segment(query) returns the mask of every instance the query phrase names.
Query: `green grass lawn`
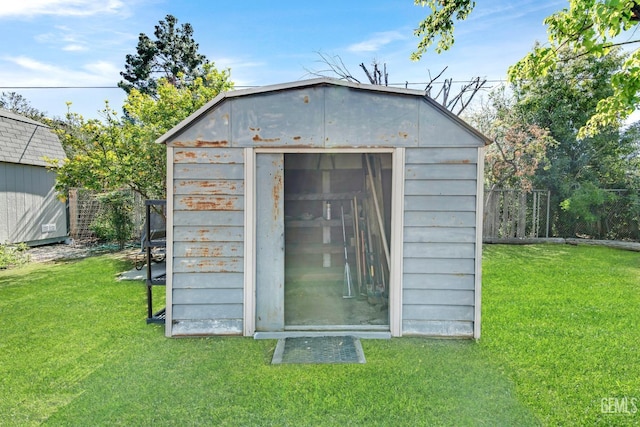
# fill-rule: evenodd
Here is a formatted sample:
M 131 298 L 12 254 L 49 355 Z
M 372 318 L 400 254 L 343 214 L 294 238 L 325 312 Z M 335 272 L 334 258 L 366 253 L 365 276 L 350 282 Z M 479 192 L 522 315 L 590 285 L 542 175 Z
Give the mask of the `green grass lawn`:
M 640 324 L 640 254 L 600 248 L 537 245 L 524 247 L 488 246 L 485 250 L 483 302 L 483 335 L 480 342 L 410 338 L 362 341 L 367 363 L 363 365 L 269 365 L 276 341 L 259 341 L 247 338 L 166 339 L 160 326 L 146 325 L 145 287 L 139 282 L 116 282 L 116 274 L 132 266 L 110 254 L 68 263 L 27 266 L 0 272 L 0 425 L 253 425 L 587 425 L 592 424 L 615 425 L 640 423 L 640 414 L 602 414 L 602 399 L 640 398 L 639 360 Z

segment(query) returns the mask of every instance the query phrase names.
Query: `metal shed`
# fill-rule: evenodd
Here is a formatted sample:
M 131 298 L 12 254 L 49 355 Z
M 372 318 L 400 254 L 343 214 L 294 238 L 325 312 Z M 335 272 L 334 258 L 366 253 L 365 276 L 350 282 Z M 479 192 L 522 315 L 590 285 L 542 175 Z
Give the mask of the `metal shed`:
M 0 242 L 18 243 L 24 242 L 32 246 L 64 241 L 67 235 L 67 216 L 65 204 L 58 200 L 55 191 L 55 174 L 47 170 L 45 158 L 62 160 L 66 157 L 58 137 L 46 125 L 6 110 L 0 108 Z
M 483 147 L 490 141 L 420 91 L 359 84 L 324 78 L 223 93 L 157 140 L 168 147 L 166 336 L 216 335 L 241 335 L 267 338 L 320 334 L 349 334 L 365 337 L 415 336 L 480 337 L 481 260 Z

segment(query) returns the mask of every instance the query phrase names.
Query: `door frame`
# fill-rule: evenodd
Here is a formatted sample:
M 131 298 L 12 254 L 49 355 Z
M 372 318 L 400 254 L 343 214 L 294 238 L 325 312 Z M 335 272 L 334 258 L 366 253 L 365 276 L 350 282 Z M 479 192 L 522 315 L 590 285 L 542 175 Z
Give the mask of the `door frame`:
M 402 302 L 403 244 L 404 202 L 405 152 L 404 147 L 392 148 L 342 148 L 338 149 L 310 148 L 306 149 L 281 147 L 279 148 L 245 148 L 244 153 L 245 168 L 244 173 L 245 189 L 244 232 L 244 307 L 243 332 L 245 336 L 253 336 L 256 332 L 256 190 L 256 155 L 261 153 L 282 154 L 294 153 L 303 154 L 323 153 L 327 154 L 356 153 L 392 153 L 391 235 L 389 243 L 390 249 L 389 299 L 389 324 L 391 336 L 398 337 L 402 335 Z

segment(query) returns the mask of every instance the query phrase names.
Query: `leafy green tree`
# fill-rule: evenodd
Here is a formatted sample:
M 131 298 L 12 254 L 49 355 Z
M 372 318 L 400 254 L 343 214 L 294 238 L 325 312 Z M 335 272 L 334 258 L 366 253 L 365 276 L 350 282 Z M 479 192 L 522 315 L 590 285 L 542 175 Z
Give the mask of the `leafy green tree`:
M 206 65 L 208 86 L 203 83 L 205 79 L 198 77 L 194 80 L 187 82 L 182 74 L 178 74 L 179 84 L 175 85 L 164 79 L 159 80 L 155 97 L 132 88 L 123 107 L 127 117 L 123 118 L 107 104 L 102 112 L 102 120 L 94 119 L 86 120 L 79 114 L 69 112 L 66 125 L 58 130 L 69 157 L 59 165 L 56 188 L 63 195 L 69 188 L 80 187 L 99 192 L 109 192 L 127 188 L 139 194 L 146 199 L 164 198 L 166 190 L 166 148 L 154 141 L 160 136 L 221 92 L 233 88 L 228 72 L 216 70 L 211 63 Z
M 608 97 L 612 92 L 610 80 L 620 68 L 624 60 L 623 55 L 615 52 L 600 58 L 590 55 L 575 56 L 571 50 L 567 48 L 558 54 L 565 66 L 552 69 L 546 74 L 533 79 L 516 81 L 512 86 L 518 100 L 517 107 L 529 121 L 549 130 L 552 137 L 559 143 L 548 150 L 549 167 L 538 173 L 537 184 L 553 190 L 566 198 L 579 182 L 590 182 L 599 187 L 606 188 L 626 188 L 625 178 L 626 160 L 621 154 L 620 133 L 617 125 L 601 129 L 599 134 L 579 139 L 579 129 L 584 127 L 597 108 L 598 100 Z
M 552 196 L 552 212 L 557 232 L 563 234 L 585 233 L 585 221 L 593 224 L 588 234 L 604 237 L 610 228 L 604 226 L 605 207 L 617 199 L 610 189 L 626 189 L 637 190 L 637 181 L 630 172 L 637 168 L 637 134 L 622 132 L 618 126 L 611 125 L 600 129 L 599 133 L 592 136 L 579 137 L 579 132 L 596 111 L 599 99 L 607 98 L 613 91 L 610 81 L 624 61 L 624 54 L 612 51 L 608 56 L 575 55 L 568 47 L 559 52 L 563 66 L 552 69 L 546 74 L 530 80 L 515 82 L 512 86 L 517 100 L 516 107 L 527 120 L 549 130 L 551 135 L 557 142 L 547 150 L 548 165 L 538 170 L 534 182 L 536 187 L 550 189 Z
M 521 82 L 542 76 L 558 68 L 564 67 L 568 58 L 564 53 L 568 47 L 575 57 L 588 56 L 594 58 L 602 58 L 616 53 L 615 47 L 636 43 L 640 40 L 628 40 L 620 41 L 619 37 L 637 26 L 640 18 L 640 6 L 636 0 L 569 0 L 569 7 L 553 14 L 544 20 L 548 33 L 548 45 L 536 45 L 532 52 L 509 69 L 509 77 L 512 82 Z M 625 54 L 623 65 L 612 76 L 608 83 L 610 91 L 606 96 L 597 99 L 596 109 L 579 129 L 579 137 L 592 136 L 611 127 L 619 127 L 624 119 L 640 106 L 640 48 Z M 412 59 L 418 60 L 438 36 L 437 52 L 449 49 L 453 43 L 454 20 L 465 20 L 473 10 L 475 3 L 469 0 L 415 0 L 416 4 L 430 6 L 431 14 L 419 24 L 415 34 L 422 37 L 416 50 L 412 55 Z
M 171 15 L 167 15 L 165 20 L 160 20 L 154 31 L 155 41 L 144 33 L 140 33 L 136 55 L 126 55 L 125 71 L 120 73 L 124 80 L 117 84 L 128 93 L 133 89 L 137 89 L 141 93 L 155 96 L 158 89 L 158 82 L 160 78 L 173 85 L 188 85 L 200 77 L 207 84 L 207 66 L 209 62 L 204 55 L 198 53 L 199 46 L 193 38 L 193 27 L 188 23 L 178 26 L 178 19 Z M 182 77 L 177 77 L 182 72 Z
M 411 55 L 411 60 L 419 60 L 422 56 L 435 41 L 438 40 L 435 49 L 437 53 L 447 50 L 454 44 L 454 19 L 459 20 L 465 20 L 472 11 L 475 6 L 475 1 L 469 0 L 414 0 L 414 4 L 422 6 L 428 6 L 432 12 L 424 20 L 419 23 L 418 28 L 414 31 L 414 35 L 420 38 L 417 48 Z
M 556 143 L 550 135 L 548 130 L 536 124 L 528 122 L 515 106 L 516 101 L 513 95 L 509 95 L 504 87 L 491 93 L 489 97 L 489 101 L 473 112 L 468 119 L 476 128 L 492 139 L 493 143 L 486 148 L 485 157 L 485 184 L 492 189 L 500 187 L 517 188 L 526 191 L 532 190 L 534 177 L 539 168 L 547 164 L 546 151 Z
M 38 121 L 42 122 L 46 120 L 46 113 L 43 112 L 32 106 L 28 100 L 20 94 L 15 92 L 3 92 L 0 96 L 0 107 L 5 109 L 32 119 Z

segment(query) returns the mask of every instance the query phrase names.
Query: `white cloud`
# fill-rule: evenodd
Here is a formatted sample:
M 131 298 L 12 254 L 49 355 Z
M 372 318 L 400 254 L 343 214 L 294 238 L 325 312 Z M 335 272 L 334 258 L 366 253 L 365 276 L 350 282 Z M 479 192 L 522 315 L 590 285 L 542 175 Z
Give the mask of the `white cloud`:
M 105 61 L 89 63 L 74 68 L 64 67 L 40 61 L 24 56 L 0 58 L 0 64 L 7 61 L 11 66 L 0 66 L 0 80 L 8 86 L 25 87 L 48 87 L 71 86 L 115 86 L 120 79 L 118 66 Z
M 64 52 L 65 51 L 74 52 L 85 51 L 89 49 L 86 46 L 78 44 L 70 44 L 63 47 Z
M 89 0 L 24 0 L 16 1 L 4 2 L 0 10 L 0 18 L 5 17 L 32 17 L 42 15 L 67 16 L 85 17 L 98 14 L 111 13 L 113 14 L 122 13 L 126 6 L 125 2 L 118 0 L 105 0 L 101 1 Z
M 367 52 L 375 52 L 379 50 L 383 47 L 395 41 L 405 39 L 406 37 L 403 33 L 396 31 L 389 31 L 385 32 L 381 32 L 375 33 L 368 39 L 364 41 L 350 45 L 347 49 L 350 52 L 356 53 Z

